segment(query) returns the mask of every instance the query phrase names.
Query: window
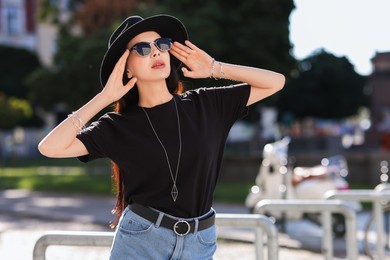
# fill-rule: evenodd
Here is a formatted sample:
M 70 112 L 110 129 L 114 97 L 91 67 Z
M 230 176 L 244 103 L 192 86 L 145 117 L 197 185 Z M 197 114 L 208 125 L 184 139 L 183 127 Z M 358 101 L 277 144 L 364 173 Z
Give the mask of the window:
M 20 33 L 20 17 L 18 17 L 18 10 L 16 6 L 12 5 L 6 5 L 4 9 L 4 14 L 5 24 L 4 28 L 6 33 L 9 34 L 16 34 Z

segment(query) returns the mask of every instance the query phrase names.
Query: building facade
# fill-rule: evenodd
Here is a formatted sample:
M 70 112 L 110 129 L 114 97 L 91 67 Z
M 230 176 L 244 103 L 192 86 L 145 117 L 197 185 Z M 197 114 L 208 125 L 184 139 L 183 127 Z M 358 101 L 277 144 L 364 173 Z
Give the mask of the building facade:
M 372 90 L 370 106 L 371 114 L 372 128 L 370 132 L 372 142 L 380 145 L 384 150 L 390 150 L 390 52 L 381 52 L 383 53 L 378 53 L 372 58 L 373 68 L 373 72 L 369 80 L 369 84 Z
M 36 27 L 36 18 L 37 0 L 0 0 L 0 44 L 24 48 L 35 51 L 37 46 Z
M 40 0 L 0 0 L 0 44 L 15 47 L 28 49 L 36 53 L 41 62 L 45 66 L 52 66 L 53 55 L 57 52 L 57 39 L 58 29 L 56 25 L 50 22 L 38 21 L 37 16 Z M 71 14 L 69 7 L 69 0 L 51 0 L 50 3 L 59 9 L 59 18 L 60 22 L 64 22 L 68 20 Z

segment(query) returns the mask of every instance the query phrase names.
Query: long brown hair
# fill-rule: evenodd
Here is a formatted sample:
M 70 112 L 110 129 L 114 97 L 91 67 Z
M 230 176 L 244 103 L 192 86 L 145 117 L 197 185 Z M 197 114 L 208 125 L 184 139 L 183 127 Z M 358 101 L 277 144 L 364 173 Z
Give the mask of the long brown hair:
M 119 166 L 115 162 L 111 161 L 112 173 L 112 177 L 111 175 L 114 190 L 116 190 L 117 201 L 114 208 L 111 212 L 116 215 L 114 219 L 110 226 L 111 228 L 115 228 L 117 225 L 124 209 L 128 204 L 124 197 L 124 186 Z M 114 111 L 119 113 L 128 112 L 132 109 L 131 108 L 138 105 L 138 100 L 139 96 L 136 84 L 129 92 L 114 104 Z M 183 92 L 183 87 L 181 83 L 178 78 L 177 71 L 173 64 L 171 62 L 171 70 L 170 74 L 166 80 L 169 92 L 172 94 L 181 93 Z M 129 80 L 125 72 L 123 79 L 123 83 L 127 83 Z

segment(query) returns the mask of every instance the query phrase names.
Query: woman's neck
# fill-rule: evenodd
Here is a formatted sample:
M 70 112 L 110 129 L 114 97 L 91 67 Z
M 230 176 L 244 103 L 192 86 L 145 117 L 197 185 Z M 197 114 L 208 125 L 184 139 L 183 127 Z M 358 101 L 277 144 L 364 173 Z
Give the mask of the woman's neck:
M 171 100 L 172 99 L 172 95 L 168 90 L 165 80 L 164 81 L 154 82 L 150 82 L 146 83 L 142 82 L 137 82 L 138 91 L 139 93 L 139 97 L 138 106 L 143 107 L 147 107 L 145 108 L 152 107 L 165 103 Z

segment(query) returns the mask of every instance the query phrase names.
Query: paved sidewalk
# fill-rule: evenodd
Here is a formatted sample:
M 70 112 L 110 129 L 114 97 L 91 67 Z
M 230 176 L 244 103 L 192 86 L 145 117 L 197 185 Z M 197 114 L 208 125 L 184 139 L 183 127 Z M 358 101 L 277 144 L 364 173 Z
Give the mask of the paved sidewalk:
M 2 190 L 0 194 L 0 259 L 25 260 L 32 259 L 32 250 L 36 241 L 44 232 L 56 230 L 89 231 L 112 231 L 107 227 L 113 216 L 110 212 L 115 202 L 114 197 L 57 193 L 31 192 L 21 190 Z M 287 228 L 287 234 L 279 234 L 279 259 L 307 260 L 325 259 L 320 253 L 322 232 L 318 226 L 308 222 L 299 221 L 288 223 Z M 255 259 L 255 250 L 253 245 L 254 235 L 253 230 L 242 228 L 229 228 L 218 228 L 219 243 L 215 259 Z M 94 260 L 107 259 L 109 248 L 83 248 L 51 246 L 47 251 L 47 259 L 73 259 Z M 248 213 L 243 205 L 218 204 L 213 206 L 218 213 Z M 345 259 L 345 240 L 335 241 L 335 259 Z M 368 259 L 362 255 L 359 259 Z M 25 248 L 20 251 L 16 248 Z

